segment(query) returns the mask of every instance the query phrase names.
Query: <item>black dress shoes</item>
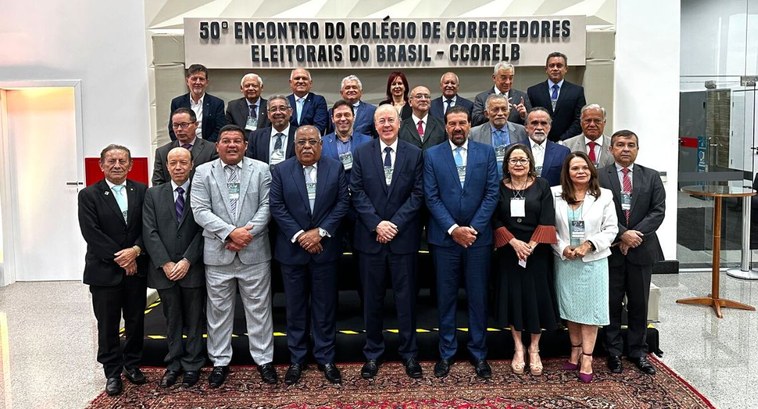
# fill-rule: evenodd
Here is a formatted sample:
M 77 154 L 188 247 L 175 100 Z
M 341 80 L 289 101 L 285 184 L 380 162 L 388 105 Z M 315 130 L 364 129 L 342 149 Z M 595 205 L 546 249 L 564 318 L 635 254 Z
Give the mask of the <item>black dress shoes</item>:
M 163 388 L 168 388 L 176 384 L 177 381 L 180 374 L 178 371 L 171 370 L 167 369 L 164 374 L 160 381 L 159 386 Z
M 361 370 L 361 377 L 365 379 L 369 379 L 373 378 L 377 375 L 378 371 L 378 367 L 379 365 L 377 360 L 370 359 L 366 361 Z
M 229 372 L 228 366 L 215 366 L 212 371 L 208 378 L 209 386 L 212 388 L 218 388 L 224 383 L 227 376 Z
M 648 375 L 654 375 L 656 372 L 655 368 L 648 360 L 646 356 L 642 356 L 638 358 L 629 358 L 637 367 L 640 371 Z
M 304 365 L 298 363 L 294 363 L 289 366 L 285 374 L 284 381 L 285 385 L 292 385 L 297 383 L 301 379 L 303 368 L 304 370 Z
M 195 385 L 199 380 L 199 371 L 187 371 L 184 375 L 182 385 L 182 387 L 187 388 L 189 388 Z
M 473 364 L 476 374 L 479 378 L 486 379 L 491 379 L 492 375 L 491 367 L 486 360 L 482 359 L 483 360 L 476 360 Z
M 123 385 L 120 377 L 114 377 L 112 378 L 108 378 L 106 384 L 105 391 L 108 396 L 113 396 L 117 395 L 121 393 L 123 389 Z
M 607 365 L 610 371 L 617 374 L 622 372 L 623 369 L 621 357 L 619 356 L 614 356 L 612 355 L 607 358 Z
M 132 383 L 137 385 L 144 384 L 148 381 L 139 368 L 135 367 L 136 368 L 123 368 L 123 372 L 126 378 Z
M 319 364 L 318 366 L 319 370 L 323 371 L 325 377 L 330 383 L 335 384 L 339 384 L 342 382 L 342 378 L 341 374 L 339 370 L 334 363 L 328 363 L 324 364 Z
M 434 371 L 434 377 L 441 378 L 447 376 L 450 370 L 450 368 L 453 364 L 453 359 L 441 359 L 435 364 Z
M 405 368 L 406 373 L 410 378 L 417 379 L 422 377 L 422 369 L 418 362 L 415 358 L 410 358 L 403 361 Z
M 276 384 L 278 381 L 278 377 L 275 369 L 272 363 L 268 363 L 263 365 L 258 365 L 257 369 L 260 374 L 261 378 L 265 383 L 270 384 Z

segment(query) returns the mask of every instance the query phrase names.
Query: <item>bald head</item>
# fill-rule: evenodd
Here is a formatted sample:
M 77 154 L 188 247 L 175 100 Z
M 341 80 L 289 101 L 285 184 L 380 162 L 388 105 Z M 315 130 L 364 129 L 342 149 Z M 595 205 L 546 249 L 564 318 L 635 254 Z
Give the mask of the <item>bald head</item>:
M 430 92 L 428 88 L 423 86 L 418 86 L 413 88 L 410 94 L 410 104 L 414 115 L 419 118 L 424 118 L 429 110 L 430 106 L 431 99 Z
M 170 150 L 167 156 L 167 168 L 172 180 L 175 184 L 180 185 L 184 184 L 189 178 L 193 165 L 190 151 L 182 147 L 177 147 Z

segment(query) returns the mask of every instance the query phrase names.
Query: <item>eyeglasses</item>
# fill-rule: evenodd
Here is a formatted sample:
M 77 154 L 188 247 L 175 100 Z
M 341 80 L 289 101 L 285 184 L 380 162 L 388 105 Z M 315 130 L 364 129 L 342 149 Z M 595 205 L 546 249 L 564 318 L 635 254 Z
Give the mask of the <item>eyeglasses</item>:
M 307 144 L 314 146 L 319 144 L 320 140 L 313 139 L 309 139 L 307 140 L 298 140 L 297 139 L 296 144 L 300 146 L 304 146 Z
M 173 123 L 172 124 L 172 128 L 175 129 L 186 129 L 191 125 L 195 123 L 195 121 L 191 122 Z
M 274 113 L 277 112 L 286 112 L 291 108 L 287 106 L 276 106 L 268 108 L 268 112 Z
M 422 100 L 426 100 L 431 98 L 432 97 L 428 94 L 416 94 L 413 96 L 415 99 Z
M 509 162 L 512 165 L 525 165 L 529 163 L 529 160 L 527 159 L 509 159 L 508 163 Z

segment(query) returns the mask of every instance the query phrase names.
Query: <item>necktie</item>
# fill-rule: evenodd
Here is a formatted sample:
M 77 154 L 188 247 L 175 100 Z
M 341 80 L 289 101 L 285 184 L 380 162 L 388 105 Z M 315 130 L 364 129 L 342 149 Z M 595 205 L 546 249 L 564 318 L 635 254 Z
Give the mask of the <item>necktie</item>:
M 424 138 L 423 140 L 424 134 L 423 121 L 419 120 L 417 126 L 417 130 L 421 140 L 423 142 Z
M 590 141 L 588 144 L 588 156 L 591 161 L 595 164 L 597 164 L 597 161 L 595 151 L 595 146 L 597 145 L 594 141 Z
M 118 205 L 121 211 L 125 221 L 127 221 L 127 213 L 128 209 L 127 200 L 124 190 L 125 186 L 123 185 L 113 185 L 112 189 Z
M 275 143 L 274 148 L 275 151 L 280 150 L 282 150 L 282 144 L 283 144 L 282 140 L 284 135 L 282 133 L 278 133 L 276 134 L 275 135 L 276 139 Z
M 551 88 L 552 88 L 551 100 L 555 101 L 556 100 L 558 99 L 558 94 L 559 88 L 558 84 L 554 84 Z
M 306 183 L 306 184 L 310 183 L 314 183 L 314 181 L 312 177 L 312 172 L 315 168 L 312 166 L 306 166 L 304 169 L 304 175 Z M 313 212 L 315 199 L 316 198 L 312 199 L 309 194 L 309 203 L 311 212 Z
M 464 166 L 463 160 L 461 152 L 463 148 L 459 146 L 455 148 L 454 152 L 454 156 L 456 167 L 460 168 Z M 461 187 L 463 187 L 464 183 L 464 181 L 460 181 Z
M 192 148 L 192 144 L 186 143 L 185 143 L 180 146 L 186 149 L 189 150 Z
M 304 98 L 298 98 L 297 101 L 297 120 L 298 124 L 300 124 L 301 118 L 302 113 L 304 104 Z
M 631 180 L 629 176 L 629 168 L 625 167 L 621 169 L 623 174 L 622 183 L 622 190 L 627 193 L 631 194 L 632 190 L 632 185 Z M 630 210 L 624 210 L 626 221 L 628 227 L 630 216 Z
M 238 170 L 236 166 L 232 165 L 226 165 L 226 167 L 229 171 L 227 180 L 229 184 L 239 183 Z M 236 218 L 238 199 L 239 194 L 237 194 L 237 197 L 230 199 L 230 209 L 233 216 L 236 220 Z
M 445 104 L 446 102 L 446 105 L 444 111 L 446 113 L 448 109 L 452 106 L 452 99 L 446 99 Z
M 385 147 L 384 150 L 385 154 L 384 163 L 384 167 L 391 167 L 392 165 L 391 156 L 392 148 L 390 147 Z
M 256 105 L 249 105 L 249 113 L 250 117 L 255 118 L 257 117 L 256 112 Z
M 175 209 L 176 213 L 177 221 L 181 221 L 183 215 L 185 203 L 184 194 L 184 189 L 180 186 L 175 189 L 177 193 L 177 198 L 175 202 Z

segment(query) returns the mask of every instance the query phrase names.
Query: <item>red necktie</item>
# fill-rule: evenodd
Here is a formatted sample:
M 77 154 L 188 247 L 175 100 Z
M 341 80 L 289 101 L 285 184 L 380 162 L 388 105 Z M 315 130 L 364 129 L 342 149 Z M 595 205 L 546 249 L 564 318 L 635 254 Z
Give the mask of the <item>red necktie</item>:
M 625 167 L 621 169 L 623 174 L 622 183 L 622 188 L 623 192 L 629 193 L 631 196 L 632 189 L 632 185 L 631 180 L 629 176 L 629 168 Z M 630 214 L 630 210 L 624 210 L 626 220 L 627 228 L 629 224 Z
M 423 122 L 423 121 L 419 120 L 417 126 L 417 130 L 421 140 L 423 142 L 424 133 Z
M 588 143 L 588 153 L 589 159 L 594 163 L 592 164 L 597 164 L 597 161 L 595 152 L 595 148 L 596 144 L 593 140 Z

